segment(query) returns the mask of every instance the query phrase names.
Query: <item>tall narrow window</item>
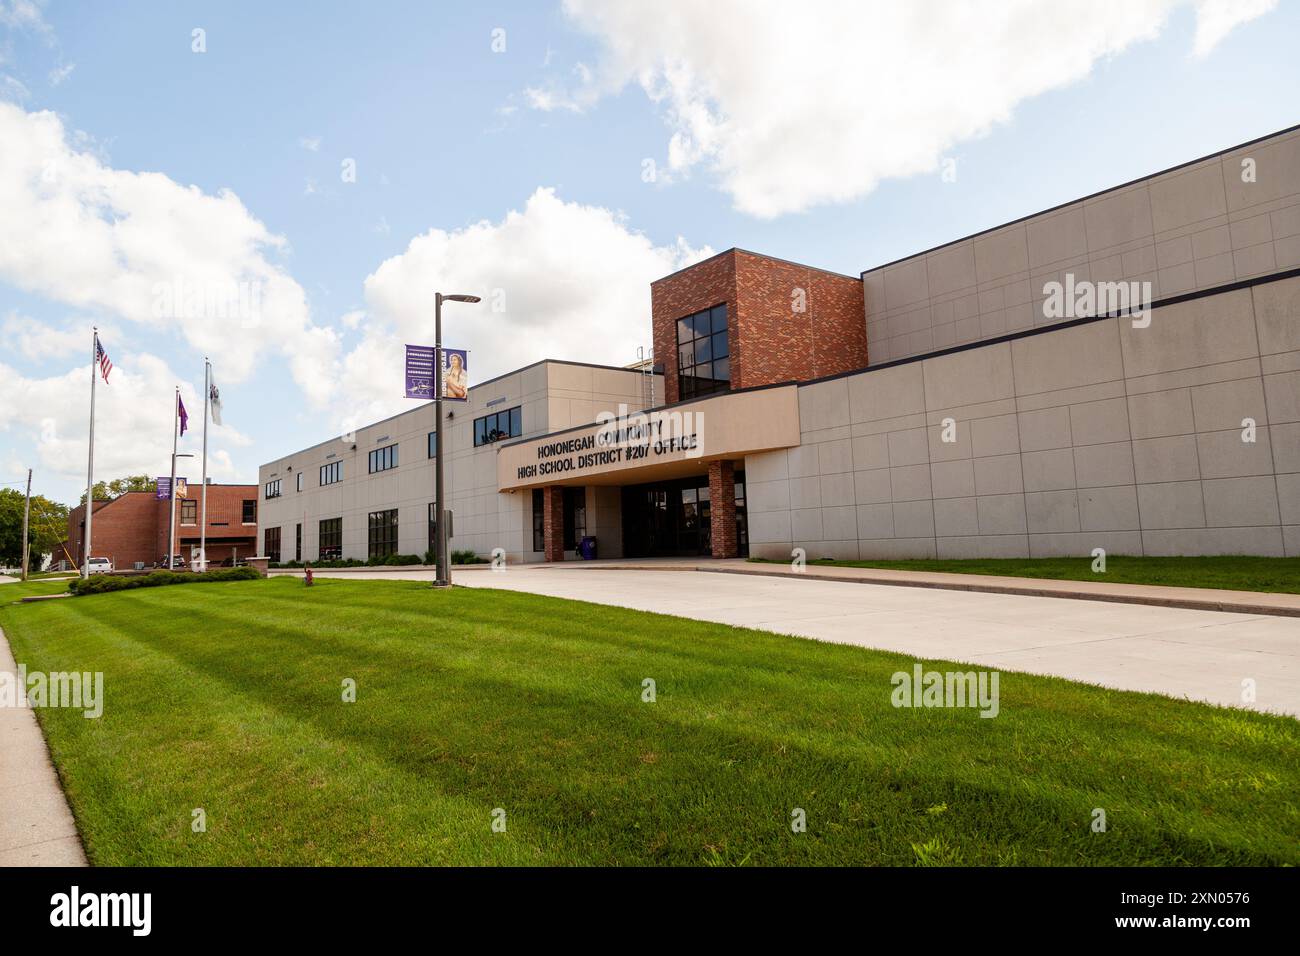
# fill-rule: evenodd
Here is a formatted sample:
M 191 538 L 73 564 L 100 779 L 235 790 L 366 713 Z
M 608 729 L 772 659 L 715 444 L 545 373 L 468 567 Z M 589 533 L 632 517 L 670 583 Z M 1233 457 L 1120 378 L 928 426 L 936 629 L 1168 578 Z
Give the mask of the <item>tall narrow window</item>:
M 324 561 L 342 559 L 342 520 L 340 516 L 336 518 L 326 519 L 319 521 L 319 541 L 318 548 L 319 560 Z
M 398 540 L 398 509 L 370 512 L 368 518 L 369 558 L 384 558 L 396 553 Z
M 545 519 L 544 508 L 544 490 L 535 488 L 532 493 L 532 550 L 537 553 L 545 550 L 545 544 L 544 523 Z
M 268 557 L 272 562 L 280 562 L 281 536 L 281 529 L 277 527 L 275 528 L 267 528 L 264 532 L 264 556 Z
M 730 371 L 727 329 L 727 307 L 724 303 L 683 318 L 677 321 L 678 376 L 680 397 L 684 399 L 706 395 L 730 389 Z
M 301 562 L 302 558 L 302 524 L 300 523 L 296 525 L 295 544 L 295 561 Z

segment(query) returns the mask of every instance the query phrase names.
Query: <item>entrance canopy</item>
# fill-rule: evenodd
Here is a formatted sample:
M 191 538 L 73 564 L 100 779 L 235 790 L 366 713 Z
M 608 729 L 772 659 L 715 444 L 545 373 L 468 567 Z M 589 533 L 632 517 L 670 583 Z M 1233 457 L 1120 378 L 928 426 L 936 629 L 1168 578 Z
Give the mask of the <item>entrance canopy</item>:
M 726 393 L 641 412 L 611 411 L 601 415 L 595 423 L 505 445 L 498 449 L 498 486 L 501 491 L 556 485 L 625 485 L 706 473 L 708 460 L 741 459 L 748 454 L 796 446 L 800 443 L 798 387 L 791 384 Z

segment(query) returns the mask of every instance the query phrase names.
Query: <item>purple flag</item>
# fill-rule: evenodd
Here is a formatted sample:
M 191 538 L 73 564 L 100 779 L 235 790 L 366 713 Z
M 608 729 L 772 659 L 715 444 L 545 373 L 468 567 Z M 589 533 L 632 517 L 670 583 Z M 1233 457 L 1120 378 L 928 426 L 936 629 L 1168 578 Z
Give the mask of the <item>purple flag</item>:
M 186 432 L 188 421 L 188 415 L 184 406 L 183 401 L 178 394 L 177 398 L 180 423 L 180 435 L 183 436 Z

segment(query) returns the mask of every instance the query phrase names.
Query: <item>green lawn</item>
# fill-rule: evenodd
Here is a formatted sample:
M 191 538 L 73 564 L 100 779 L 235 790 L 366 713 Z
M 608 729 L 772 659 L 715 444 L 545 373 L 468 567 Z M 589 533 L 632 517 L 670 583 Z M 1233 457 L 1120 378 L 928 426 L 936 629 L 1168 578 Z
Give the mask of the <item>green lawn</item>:
M 894 709 L 890 676 L 912 666 L 912 658 L 637 612 L 508 592 L 465 589 L 436 593 L 420 582 L 319 580 L 310 590 L 293 578 L 147 589 L 24 605 L 0 604 L 0 624 L 28 669 L 104 671 L 106 713 L 96 721 L 69 710 L 38 711 L 92 860 L 95 864 L 1300 864 L 1300 724 L 1294 720 L 1011 673 L 1001 674 L 1000 716 L 984 720 L 972 709 Z M 792 809 L 807 811 L 807 833 L 790 832 Z M 1106 810 L 1108 831 L 1092 833 L 1093 808 Z M 358 682 L 357 702 L 341 701 L 344 678 Z M 195 807 L 206 812 L 207 833 L 191 832 Z M 657 681 L 657 701 L 641 701 L 644 678 Z M 490 828 L 495 807 L 506 810 L 506 833 Z
M 910 571 L 964 573 L 1048 579 L 1140 584 L 1271 592 L 1300 593 L 1300 557 L 1280 558 L 1245 556 L 1181 557 L 1147 557 L 1112 555 L 1107 557 L 1105 573 L 1092 572 L 1092 558 L 991 559 L 866 561 L 820 559 L 807 561 L 808 565 L 872 568 Z M 751 559 L 759 563 L 789 563 Z

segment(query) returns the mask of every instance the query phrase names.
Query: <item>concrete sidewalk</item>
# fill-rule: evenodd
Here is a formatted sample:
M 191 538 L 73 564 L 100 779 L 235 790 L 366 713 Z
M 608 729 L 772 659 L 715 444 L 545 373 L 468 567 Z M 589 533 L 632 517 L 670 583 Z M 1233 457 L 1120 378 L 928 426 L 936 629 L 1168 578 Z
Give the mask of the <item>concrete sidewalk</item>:
M 696 564 L 629 565 L 614 563 L 514 565 L 498 573 L 486 567 L 453 571 L 459 586 L 513 590 L 624 607 L 902 653 L 920 659 L 947 659 L 996 668 L 1060 677 L 1105 686 L 1295 715 L 1300 714 L 1300 623 L 1293 617 L 1097 600 L 884 584 L 858 587 L 810 574 L 688 573 Z M 433 571 L 413 570 L 401 575 L 362 572 L 338 577 L 431 580 Z M 1243 681 L 1254 687 L 1254 699 L 1245 699 Z M 722 570 L 726 562 L 712 562 L 708 570 Z
M 0 707 L 0 867 L 63 866 L 84 866 L 88 864 L 74 821 L 33 710 L 27 707 Z M 16 681 L 17 667 L 4 632 L 0 629 L 0 669 Z
M 697 570 L 852 582 L 872 584 L 1125 603 L 1164 607 L 1295 617 L 1300 617 L 1300 594 L 1260 592 L 1107 582 L 1103 580 L 1081 581 L 939 572 L 927 572 L 817 565 L 808 565 L 798 572 L 786 564 L 757 563 L 740 560 L 699 564 Z

